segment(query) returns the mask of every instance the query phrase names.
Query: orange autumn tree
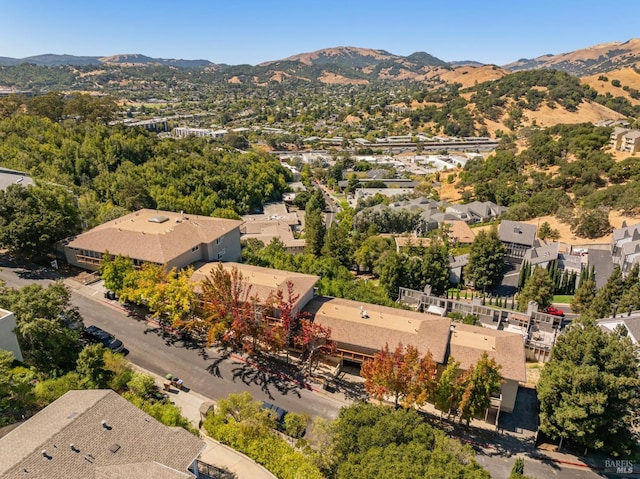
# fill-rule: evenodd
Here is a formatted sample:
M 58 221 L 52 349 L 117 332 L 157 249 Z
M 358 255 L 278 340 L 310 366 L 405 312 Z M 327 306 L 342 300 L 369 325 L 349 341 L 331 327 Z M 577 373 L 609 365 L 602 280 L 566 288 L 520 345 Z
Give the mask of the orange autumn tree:
M 411 345 L 404 346 L 400 342 L 392 353 L 389 349 L 388 344 L 370 360 L 364 362 L 361 369 L 361 374 L 365 379 L 365 388 L 371 397 L 381 400 L 392 396 L 396 409 L 401 403 L 406 409 L 414 404 L 423 405 L 431 396 L 435 387 L 435 379 L 437 372 L 437 366 L 429 351 L 421 358 L 416 347 Z
M 211 270 L 210 275 L 201 282 L 200 305 L 201 322 L 193 326 L 204 330 L 209 344 L 219 341 L 247 350 L 255 350 L 258 338 L 262 335 L 262 321 L 258 318 L 259 298 L 251 296 L 251 286 L 246 283 L 241 272 L 235 267 L 229 272 L 219 263 Z

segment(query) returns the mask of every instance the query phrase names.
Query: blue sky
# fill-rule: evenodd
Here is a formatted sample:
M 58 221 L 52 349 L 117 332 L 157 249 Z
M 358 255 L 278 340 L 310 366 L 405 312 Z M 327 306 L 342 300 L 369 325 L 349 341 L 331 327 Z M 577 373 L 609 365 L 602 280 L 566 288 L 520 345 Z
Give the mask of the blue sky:
M 521 58 L 530 58 L 549 53 L 562 53 L 604 42 L 623 41 L 640 36 L 640 0 L 622 0 L 610 2 L 586 0 L 477 0 L 397 0 L 392 2 L 375 0 L 278 1 L 262 0 L 154 0 L 60 0 L 56 1 L 0 0 L 0 55 L 17 58 L 46 53 L 101 56 L 123 53 L 139 53 L 154 57 L 194 59 L 206 59 L 216 63 L 254 64 L 333 46 L 352 46 L 383 49 L 402 56 L 423 50 L 446 61 L 473 60 L 501 65 Z

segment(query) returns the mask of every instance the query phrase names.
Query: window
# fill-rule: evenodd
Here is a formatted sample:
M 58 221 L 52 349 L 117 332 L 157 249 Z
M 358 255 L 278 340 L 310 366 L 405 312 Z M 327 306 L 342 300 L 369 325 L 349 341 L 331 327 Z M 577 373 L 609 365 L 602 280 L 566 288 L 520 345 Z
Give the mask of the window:
M 198 245 L 191 248 L 192 253 L 193 252 L 195 252 L 199 250 L 200 248 L 200 246 Z
M 224 248 L 217 253 L 217 259 L 219 260 L 223 258 L 226 252 Z
M 224 238 L 224 236 L 222 236 L 216 239 L 216 245 L 217 245 L 221 244 Z

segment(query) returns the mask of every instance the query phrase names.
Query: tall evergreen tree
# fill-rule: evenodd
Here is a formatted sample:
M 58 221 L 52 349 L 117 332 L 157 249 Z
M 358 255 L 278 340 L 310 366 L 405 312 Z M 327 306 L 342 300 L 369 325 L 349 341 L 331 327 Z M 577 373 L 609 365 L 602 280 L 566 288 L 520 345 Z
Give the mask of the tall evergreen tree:
M 595 282 L 590 279 L 582 279 L 571 302 L 571 307 L 573 312 L 579 314 L 584 314 L 589 310 L 594 299 L 597 291 Z
M 326 229 L 322 214 L 324 198 L 318 198 L 318 194 L 323 195 L 319 190 L 311 196 L 305 210 L 305 252 L 318 256 L 321 254 L 325 236 Z
M 620 267 L 616 265 L 607 282 L 604 286 L 598 290 L 590 307 L 588 313 L 590 317 L 597 319 L 607 317 L 613 314 L 614 307 L 618 304 L 624 290 L 624 283 Z
M 526 311 L 529 302 L 534 301 L 537 303 L 540 309 L 544 309 L 551 305 L 553 299 L 554 289 L 553 282 L 545 268 L 535 267 L 531 276 L 527 280 L 524 287 L 520 293 L 519 300 L 519 310 Z
M 465 270 L 465 278 L 472 283 L 476 289 L 486 291 L 484 290 L 491 289 L 500 284 L 504 276 L 504 257 L 506 253 L 506 248 L 499 239 L 497 229 L 494 225 L 489 232 L 481 231 L 473 241 L 469 255 L 469 260 Z

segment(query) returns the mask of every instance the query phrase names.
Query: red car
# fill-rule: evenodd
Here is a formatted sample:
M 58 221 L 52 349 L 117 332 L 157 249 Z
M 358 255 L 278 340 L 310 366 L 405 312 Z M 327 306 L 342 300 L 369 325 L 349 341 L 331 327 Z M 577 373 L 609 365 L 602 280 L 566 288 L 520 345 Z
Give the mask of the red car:
M 562 309 L 557 308 L 553 306 L 549 306 L 544 312 L 546 312 L 548 314 L 561 317 L 564 317 L 565 315 Z

